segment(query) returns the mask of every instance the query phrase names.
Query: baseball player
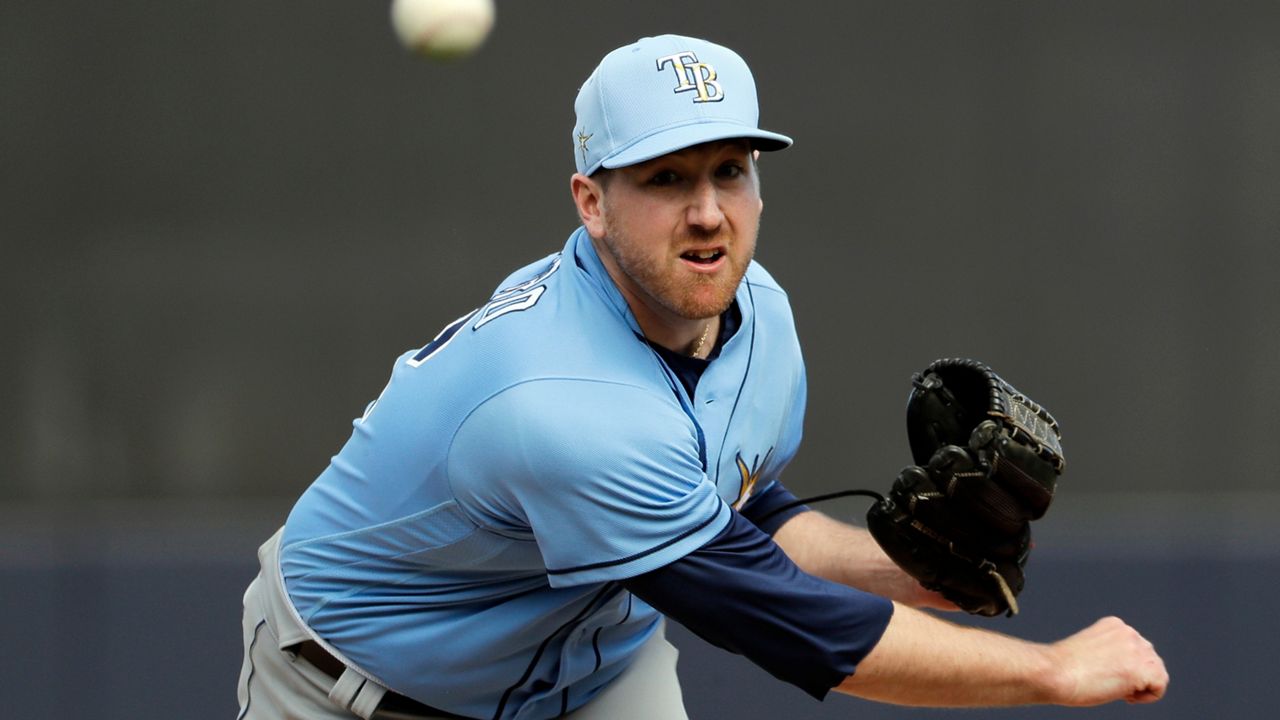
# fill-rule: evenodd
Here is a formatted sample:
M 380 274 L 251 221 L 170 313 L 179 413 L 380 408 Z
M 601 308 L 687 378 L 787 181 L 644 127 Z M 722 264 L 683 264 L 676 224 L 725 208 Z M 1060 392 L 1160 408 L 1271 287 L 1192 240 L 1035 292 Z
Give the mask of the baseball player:
M 1162 696 L 1168 676 L 1150 644 L 1122 622 L 1111 618 L 1056 644 L 1041 645 L 950 624 L 914 607 L 953 608 L 895 565 L 866 532 L 798 506 L 778 479 L 799 447 L 805 402 L 805 371 L 786 293 L 752 258 L 762 209 L 758 153 L 785 149 L 792 140 L 759 127 L 755 83 L 744 60 L 729 49 L 693 37 L 644 38 L 607 55 L 582 86 L 575 105 L 571 194 L 582 223 L 558 251 L 513 273 L 481 304 L 396 360 L 387 387 L 354 423 L 352 437 L 296 503 L 281 529 L 260 548 L 261 572 L 244 594 L 244 660 L 238 690 L 241 718 L 433 718 L 669 720 L 686 717 L 663 617 L 669 617 L 820 699 L 833 690 L 889 702 L 945 706 L 1150 701 Z

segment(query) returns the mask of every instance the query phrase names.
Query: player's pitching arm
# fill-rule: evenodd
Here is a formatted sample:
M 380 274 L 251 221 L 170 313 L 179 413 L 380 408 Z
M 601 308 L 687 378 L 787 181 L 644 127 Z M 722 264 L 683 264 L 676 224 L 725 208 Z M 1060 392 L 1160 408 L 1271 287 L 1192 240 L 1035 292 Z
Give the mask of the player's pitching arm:
M 894 704 L 947 707 L 1049 704 L 1080 707 L 1098 705 L 1122 699 L 1132 703 L 1154 702 L 1164 695 L 1169 679 L 1164 663 L 1146 638 L 1117 618 L 1105 618 L 1066 639 L 1050 644 L 1032 643 L 978 628 L 960 626 L 898 604 L 883 637 L 859 665 L 858 670 L 835 689 L 843 693 Z
M 1152 702 L 1163 696 L 1169 679 L 1162 660 L 1145 638 L 1117 618 L 1107 618 L 1055 644 L 1038 644 L 980 629 L 956 625 L 906 606 L 954 609 L 953 605 L 935 593 L 929 592 L 893 563 L 864 529 L 842 523 L 811 510 L 789 519 L 774 535 L 775 542 L 806 572 L 896 600 L 895 611 L 883 635 L 855 672 L 835 689 L 843 693 L 896 704 L 950 707 L 983 705 L 998 706 L 1044 703 L 1073 706 L 1089 706 L 1122 699 L 1132 702 Z

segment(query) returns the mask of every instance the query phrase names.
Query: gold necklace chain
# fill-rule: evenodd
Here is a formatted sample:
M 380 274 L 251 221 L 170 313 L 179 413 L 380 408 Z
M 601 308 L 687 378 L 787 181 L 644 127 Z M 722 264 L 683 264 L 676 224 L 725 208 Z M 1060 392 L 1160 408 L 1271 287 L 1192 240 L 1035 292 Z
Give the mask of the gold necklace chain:
M 708 336 L 710 328 L 714 321 L 712 320 L 706 324 L 702 333 L 692 351 L 691 356 L 696 358 L 700 356 L 702 350 Z

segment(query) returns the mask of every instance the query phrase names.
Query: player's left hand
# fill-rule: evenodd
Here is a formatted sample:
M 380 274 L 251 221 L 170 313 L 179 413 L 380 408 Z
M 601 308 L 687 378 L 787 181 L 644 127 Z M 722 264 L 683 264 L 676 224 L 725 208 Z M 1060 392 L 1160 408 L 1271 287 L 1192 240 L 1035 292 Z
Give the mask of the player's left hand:
M 902 470 L 887 496 L 868 510 L 867 522 L 870 533 L 892 559 L 927 588 L 940 592 L 965 611 L 986 616 L 1018 613 L 1016 597 L 1024 585 L 1023 568 L 1030 550 L 1030 522 L 1041 517 L 1049 506 L 1064 464 L 1057 423 L 1044 408 L 1020 393 L 984 364 L 964 359 L 942 359 L 914 377 L 907 409 L 908 436 L 915 464 Z

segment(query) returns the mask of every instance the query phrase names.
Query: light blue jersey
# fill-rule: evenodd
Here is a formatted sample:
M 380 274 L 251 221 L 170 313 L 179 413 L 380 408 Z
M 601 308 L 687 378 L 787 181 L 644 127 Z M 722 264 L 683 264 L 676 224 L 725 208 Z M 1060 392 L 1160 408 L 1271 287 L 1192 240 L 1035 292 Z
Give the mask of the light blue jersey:
M 300 499 L 287 519 L 280 557 L 286 588 L 302 620 L 346 659 L 392 690 L 445 710 L 476 717 L 542 719 L 579 707 L 626 668 L 629 658 L 657 627 L 658 613 L 616 583 L 675 561 L 705 544 L 727 526 L 733 507 L 775 480 L 799 447 L 805 392 L 804 368 L 786 295 L 761 267 L 753 263 L 735 296 L 742 323 L 703 374 L 692 398 L 644 338 L 625 301 L 608 276 L 583 228 L 559 252 L 512 275 L 483 307 L 451 324 L 424 348 L 399 357 L 384 392 L 355 423 L 351 439 Z

